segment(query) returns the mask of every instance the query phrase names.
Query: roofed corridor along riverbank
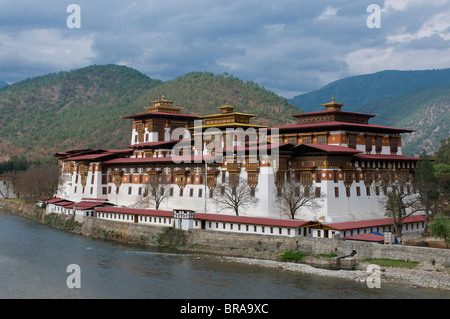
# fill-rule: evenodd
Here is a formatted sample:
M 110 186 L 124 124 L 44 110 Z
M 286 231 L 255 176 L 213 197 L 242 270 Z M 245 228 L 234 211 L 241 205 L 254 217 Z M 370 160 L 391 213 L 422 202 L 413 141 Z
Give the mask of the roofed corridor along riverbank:
M 448 298 L 448 292 L 431 289 L 415 289 L 383 283 L 380 289 L 368 288 L 366 283 L 330 278 L 326 278 L 238 263 L 223 262 L 213 257 L 166 252 L 90 238 L 54 229 L 20 217 L 0 212 L 0 294 L 0 298 L 200 298 L 368 298 Z M 68 277 L 67 266 L 76 263 L 80 268 L 80 280 L 81 288 L 69 289 L 66 283 Z

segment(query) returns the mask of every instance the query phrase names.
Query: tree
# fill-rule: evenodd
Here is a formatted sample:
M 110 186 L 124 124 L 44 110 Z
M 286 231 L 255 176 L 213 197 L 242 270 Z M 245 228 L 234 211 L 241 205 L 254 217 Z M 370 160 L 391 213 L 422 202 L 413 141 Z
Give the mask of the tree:
M 429 156 L 424 152 L 421 153 L 421 160 L 417 164 L 417 168 L 414 174 L 413 186 L 417 192 L 417 200 L 418 198 L 417 207 L 422 210 L 423 210 L 425 218 L 425 235 L 428 231 L 428 221 L 435 216 L 440 209 L 440 202 L 438 201 L 441 195 L 440 184 L 434 174 L 434 169 Z
M 1 175 L 0 176 L 0 197 L 5 198 L 10 198 L 11 195 L 13 195 L 12 175 L 14 173 L 9 172 Z
M 145 189 L 143 194 L 139 198 L 136 204 L 140 205 L 144 204 L 148 204 L 158 209 L 164 200 L 169 197 L 170 191 L 170 185 L 165 174 L 161 173 L 157 173 L 150 176 L 146 184 L 145 185 Z
M 246 181 L 241 178 L 240 177 L 237 183 L 221 183 L 215 188 L 214 195 L 214 201 L 219 210 L 232 210 L 238 216 L 241 209 L 256 205 L 259 200 L 254 196 L 255 188 L 253 191 Z
M 434 156 L 436 161 L 436 164 L 446 164 L 450 165 L 450 137 L 440 141 L 440 145 L 439 149 L 435 152 Z
M 450 177 L 450 164 L 440 163 L 434 165 L 434 173 L 436 177 L 444 175 L 449 175 Z
M 322 193 L 311 192 L 311 187 L 312 183 L 305 182 L 299 181 L 300 182 L 293 181 L 289 181 L 291 182 L 286 182 L 281 186 L 277 188 L 274 195 L 276 196 L 275 203 L 275 207 L 280 213 L 288 216 L 289 218 L 294 219 L 297 214 L 302 208 L 317 209 L 321 207 L 319 202 L 324 196 Z
M 38 166 L 32 167 L 25 171 L 19 171 L 11 174 L 11 180 L 14 191 L 18 198 L 24 198 L 30 200 L 35 200 L 41 197 L 52 197 L 58 188 L 59 175 L 57 165 L 49 165 L 47 164 Z
M 392 217 L 392 221 L 395 233 L 400 243 L 402 242 L 402 224 L 405 218 L 413 214 L 421 209 L 419 204 L 418 197 L 414 192 L 411 184 L 408 179 L 407 175 L 401 172 L 397 172 L 394 176 L 392 172 L 383 172 L 383 176 L 381 184 L 384 191 L 385 196 L 382 200 L 385 208 L 385 215 Z
M 441 238 L 443 238 L 446 244 L 446 248 L 448 249 L 448 243 L 450 236 L 450 219 L 446 216 L 442 214 L 440 214 L 430 222 L 430 226 L 432 234 L 436 237 Z

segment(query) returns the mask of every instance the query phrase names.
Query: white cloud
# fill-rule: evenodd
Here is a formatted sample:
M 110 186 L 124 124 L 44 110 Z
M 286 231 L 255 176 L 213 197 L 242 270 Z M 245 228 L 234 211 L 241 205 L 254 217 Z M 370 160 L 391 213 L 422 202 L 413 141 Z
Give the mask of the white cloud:
M 448 0 L 385 0 L 384 5 L 382 11 L 386 12 L 389 11 L 405 11 L 408 7 L 420 5 L 441 5 L 445 4 L 449 2 Z
M 433 36 L 434 35 L 438 36 L 444 40 L 450 40 L 450 11 L 446 11 L 435 15 L 423 23 L 419 30 L 414 33 L 400 33 L 387 36 L 388 43 L 406 43 L 411 41 Z
M 385 70 L 409 70 L 432 69 L 441 69 L 450 66 L 450 48 L 445 50 L 427 49 L 410 50 L 390 47 L 386 48 L 370 48 L 357 50 L 346 55 L 345 61 L 348 65 L 350 71 L 354 74 L 367 74 Z
M 317 19 L 323 21 L 327 20 L 335 16 L 336 16 L 338 9 L 330 6 L 327 6 L 324 10 L 319 16 Z
M 288 94 L 312 90 L 337 79 L 354 74 L 361 74 L 388 68 L 450 67 L 447 56 L 450 37 L 448 0 L 382 0 L 382 28 L 375 30 L 366 27 L 366 7 L 370 0 L 365 2 L 346 0 L 326 1 L 306 0 L 248 0 L 244 1 L 174 0 L 157 1 L 151 0 L 135 0 L 127 2 L 116 0 L 76 0 L 81 9 L 82 29 L 70 30 L 66 27 L 67 5 L 58 0 L 37 1 L 33 0 L 1 0 L 0 6 L 0 80 L 17 81 L 33 76 L 95 64 L 115 63 L 130 66 L 156 79 L 169 80 L 192 71 L 208 71 L 218 74 L 228 72 L 244 80 L 252 80 L 265 87 Z
M 0 60 L 6 61 L 11 60 L 27 65 L 36 64 L 42 64 L 51 67 L 63 69 L 74 68 L 88 64 L 95 55 L 91 49 L 93 42 L 92 38 L 88 36 L 78 38 L 68 37 L 64 37 L 60 31 L 52 29 L 32 29 L 34 30 L 23 31 L 16 34 L 0 34 L 0 42 L 2 45 L 2 50 L 0 50 Z

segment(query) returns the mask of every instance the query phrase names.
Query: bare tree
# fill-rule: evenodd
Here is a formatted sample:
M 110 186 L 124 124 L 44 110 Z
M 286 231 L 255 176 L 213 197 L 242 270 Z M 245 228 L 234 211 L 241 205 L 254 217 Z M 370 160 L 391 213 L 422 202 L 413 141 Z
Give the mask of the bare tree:
M 238 217 L 241 209 L 244 209 L 257 204 L 259 200 L 254 195 L 256 188 L 252 190 L 245 179 L 239 178 L 238 183 L 222 183 L 218 185 L 215 189 L 214 194 L 214 201 L 217 207 L 221 210 L 233 210 Z
M 384 172 L 382 181 L 381 182 L 381 186 L 383 189 L 385 197 L 381 201 L 384 206 L 386 215 L 392 217 L 392 222 L 395 232 L 395 234 L 401 244 L 402 242 L 402 225 L 404 220 L 408 217 L 422 209 L 418 196 L 414 193 L 412 185 L 405 174 L 388 172 Z
M 42 165 L 40 166 L 32 167 L 25 171 L 19 171 L 12 174 L 11 179 L 14 191 L 18 198 L 26 198 L 24 199 L 34 200 L 41 197 L 52 197 L 55 193 L 58 187 L 58 183 L 59 177 L 57 165 Z
M 320 191 L 311 192 L 312 184 L 311 182 L 294 181 L 292 179 L 290 182 L 286 182 L 280 186 L 275 191 L 275 208 L 282 214 L 286 214 L 290 219 L 295 219 L 295 216 L 299 213 L 302 208 L 317 209 L 321 207 L 320 201 L 325 197 Z
M 425 222 L 424 233 L 428 235 L 428 223 L 438 212 L 442 210 L 442 203 L 443 205 L 442 197 L 443 191 L 442 191 L 438 180 L 435 176 L 433 166 L 431 163 L 430 158 L 425 152 L 422 152 L 421 159 L 417 164 L 417 168 L 415 171 L 413 185 L 417 193 L 419 203 L 425 215 Z
M 10 196 L 14 196 L 13 191 L 12 177 L 13 173 L 12 172 L 9 172 L 2 174 L 0 180 L 0 197 L 5 198 L 10 198 Z
M 148 204 L 158 209 L 161 205 L 164 200 L 169 197 L 170 191 L 170 184 L 168 183 L 167 176 L 161 173 L 156 173 L 158 174 L 151 175 L 148 181 L 145 185 L 145 188 L 143 194 L 139 196 L 137 204 Z

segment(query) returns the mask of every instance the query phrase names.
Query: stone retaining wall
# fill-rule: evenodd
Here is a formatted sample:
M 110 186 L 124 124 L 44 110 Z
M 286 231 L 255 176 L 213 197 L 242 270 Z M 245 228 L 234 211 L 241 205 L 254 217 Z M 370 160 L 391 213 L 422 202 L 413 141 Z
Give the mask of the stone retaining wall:
M 450 266 L 450 249 L 445 249 L 399 245 L 386 245 L 373 243 L 338 240 L 323 238 L 302 237 L 292 238 L 258 235 L 247 235 L 199 230 L 193 230 L 189 232 L 189 244 L 199 250 L 210 252 L 221 252 L 234 256 L 242 256 L 271 259 L 274 259 L 279 252 L 284 250 L 303 251 L 313 255 L 334 253 L 338 256 L 348 256 L 354 249 L 357 253 L 357 259 L 368 258 L 379 258 L 394 259 L 424 262 L 434 261 L 448 267 Z
M 450 249 L 445 249 L 398 245 L 390 245 L 323 238 L 301 237 L 270 236 L 254 234 L 238 234 L 230 232 L 220 232 L 197 229 L 186 231 L 159 226 L 153 226 L 105 220 L 83 216 L 76 219 L 78 225 L 68 230 L 88 236 L 108 239 L 135 244 L 157 247 L 175 247 L 184 251 L 232 256 L 248 257 L 274 260 L 280 252 L 287 250 L 308 252 L 313 255 L 334 253 L 338 256 L 348 255 L 355 249 L 357 253 L 356 258 L 377 258 L 396 259 L 423 262 L 434 261 L 446 266 L 450 266 Z M 0 199 L 0 207 L 8 210 L 15 214 L 31 218 L 40 222 L 44 222 L 44 210 L 33 206 Z M 68 216 L 59 215 L 61 219 L 67 219 Z

